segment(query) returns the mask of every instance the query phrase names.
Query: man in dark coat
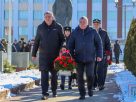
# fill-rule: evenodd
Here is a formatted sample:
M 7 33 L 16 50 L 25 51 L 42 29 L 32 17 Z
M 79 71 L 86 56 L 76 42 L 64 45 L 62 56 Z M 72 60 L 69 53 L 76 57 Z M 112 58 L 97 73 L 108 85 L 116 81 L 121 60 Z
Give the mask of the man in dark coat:
M 94 71 L 95 59 L 96 57 L 97 61 L 101 61 L 102 59 L 102 42 L 100 37 L 97 33 L 96 30 L 90 27 L 89 28 L 88 21 L 87 17 L 84 17 L 84 16 L 80 18 L 79 26 L 73 31 L 69 42 L 69 49 L 71 54 L 77 63 L 77 69 L 78 83 L 78 87 L 80 94 L 80 98 L 78 99 L 82 100 L 85 99 L 85 95 L 86 93 L 85 88 L 85 84 L 83 76 L 84 76 L 84 70 L 86 73 L 87 80 L 88 94 L 91 98 L 93 95 L 92 86 L 93 88 Z
M 4 52 L 7 52 L 7 43 L 5 39 L 2 39 L 0 45 L 0 50 Z
M 20 52 L 20 47 L 18 42 L 16 41 L 18 40 L 14 40 L 14 43 L 12 45 L 12 52 Z
M 114 46 L 114 51 L 113 49 L 114 53 L 116 62 L 116 64 L 119 64 L 119 56 L 121 52 L 122 54 L 122 51 L 120 47 L 119 42 L 120 41 L 116 40 Z
M 23 52 L 24 46 L 26 43 L 24 40 L 24 38 L 21 38 L 20 41 L 20 52 Z
M 111 52 L 111 46 L 109 37 L 106 31 L 100 27 L 101 21 L 102 20 L 96 19 L 93 20 L 93 25 L 97 32 L 100 36 L 102 40 L 103 50 L 103 58 L 101 62 L 97 62 L 96 60 L 95 67 L 95 71 L 94 73 L 95 77 L 94 84 L 94 88 L 98 86 L 99 90 L 103 90 L 104 88 L 105 81 L 106 77 L 108 64 L 107 61 L 110 60 Z
M 32 59 L 34 60 L 36 58 L 36 54 L 39 47 L 39 68 L 41 72 L 41 77 L 42 95 L 43 95 L 42 98 L 43 100 L 47 99 L 49 95 L 48 91 L 49 83 L 49 71 L 51 74 L 51 89 L 53 93 L 53 97 L 56 97 L 57 83 L 57 72 L 54 68 L 53 63 L 55 59 L 58 55 L 59 57 L 59 52 L 64 41 L 64 37 L 62 28 L 60 24 L 59 24 L 54 20 L 53 13 L 48 11 L 44 15 L 45 22 L 44 20 L 43 23 L 39 25 L 37 29 L 37 33 L 35 39 L 35 41 L 32 53 Z

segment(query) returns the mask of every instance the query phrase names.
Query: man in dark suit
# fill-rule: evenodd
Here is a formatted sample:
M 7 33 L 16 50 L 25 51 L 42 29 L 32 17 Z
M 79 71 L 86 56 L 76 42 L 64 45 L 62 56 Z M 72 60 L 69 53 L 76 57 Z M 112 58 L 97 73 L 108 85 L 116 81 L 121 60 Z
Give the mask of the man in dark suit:
M 35 41 L 32 53 L 32 58 L 33 60 L 36 59 L 36 54 L 39 48 L 39 68 L 41 72 L 41 78 L 42 94 L 42 98 L 43 100 L 47 99 L 49 95 L 48 91 L 49 83 L 49 71 L 51 74 L 51 88 L 53 95 L 53 97 L 56 97 L 57 83 L 57 72 L 54 68 L 53 63 L 56 57 L 59 56 L 59 52 L 64 41 L 64 37 L 63 33 L 62 26 L 55 21 L 53 15 L 53 13 L 48 11 L 44 15 L 44 19 L 43 23 L 39 25 L 37 29 L 37 33 L 35 39 Z

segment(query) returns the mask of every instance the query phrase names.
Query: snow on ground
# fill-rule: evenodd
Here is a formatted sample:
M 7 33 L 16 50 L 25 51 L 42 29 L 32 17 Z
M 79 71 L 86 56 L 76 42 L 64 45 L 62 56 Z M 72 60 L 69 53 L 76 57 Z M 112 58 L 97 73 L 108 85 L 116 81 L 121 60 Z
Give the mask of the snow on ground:
M 115 80 L 121 91 L 122 92 L 116 95 L 114 95 L 114 97 L 119 99 L 122 102 L 136 102 L 136 96 L 134 97 L 131 96 L 132 90 L 129 88 L 133 85 L 136 85 L 136 77 L 130 72 L 124 68 L 124 64 L 123 63 L 117 64 L 117 65 L 113 63 L 108 69 L 108 73 L 114 73 L 115 75 Z M 32 82 L 33 80 L 40 79 L 40 72 L 37 70 L 27 70 L 25 71 L 17 72 L 10 74 L 0 74 L 0 92 L 6 89 L 14 88 L 14 87 L 19 85 L 22 84 Z M 9 96 L 12 96 L 11 92 Z
M 115 73 L 115 80 L 121 91 L 122 92 L 117 95 L 115 95 L 113 96 L 117 98 L 122 102 L 136 102 L 136 77 L 129 71 L 124 68 L 124 64 L 122 62 L 121 64 L 116 64 L 118 65 L 114 64 L 113 63 L 110 67 L 109 65 L 108 72 L 111 73 Z M 132 91 L 132 88 L 130 87 L 134 86 L 135 88 L 135 92 L 135 96 L 131 95 L 133 94 L 131 93 L 134 92 L 134 90 Z
M 38 79 L 40 79 L 40 72 L 38 70 L 32 69 L 34 70 L 27 70 L 19 72 L 16 72 L 8 74 L 6 73 L 0 74 L 0 92 L 6 89 L 10 89 L 15 87 L 19 85 L 28 83 Z

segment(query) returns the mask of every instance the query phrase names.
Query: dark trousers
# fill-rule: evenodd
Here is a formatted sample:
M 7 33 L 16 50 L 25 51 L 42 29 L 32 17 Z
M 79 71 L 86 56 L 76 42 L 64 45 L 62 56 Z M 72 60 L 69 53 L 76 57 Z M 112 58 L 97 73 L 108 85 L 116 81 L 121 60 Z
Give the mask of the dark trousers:
M 84 71 L 85 71 L 87 80 L 87 84 L 88 92 L 91 92 L 92 90 L 93 85 L 94 73 L 94 62 L 89 62 L 91 63 L 78 63 L 77 66 L 77 71 L 78 85 L 79 92 L 81 96 L 85 96 L 86 92 L 85 87 L 84 75 Z
M 106 61 L 106 58 L 105 58 L 100 62 L 95 62 L 94 76 L 94 87 L 100 86 L 104 86 L 107 73 L 107 69 L 108 65 Z
M 115 58 L 116 64 L 119 64 L 119 54 L 117 53 L 115 53 Z
M 57 71 L 53 69 L 50 70 L 48 71 L 49 70 L 42 70 L 41 73 L 41 80 L 42 94 L 44 95 L 48 95 L 49 79 L 49 71 L 51 73 L 51 89 L 54 95 L 55 93 L 56 95 L 57 85 Z
M 61 76 L 61 85 L 65 86 L 65 77 L 67 76 Z M 69 80 L 68 82 L 69 86 L 71 86 L 72 80 L 72 76 L 68 76 Z

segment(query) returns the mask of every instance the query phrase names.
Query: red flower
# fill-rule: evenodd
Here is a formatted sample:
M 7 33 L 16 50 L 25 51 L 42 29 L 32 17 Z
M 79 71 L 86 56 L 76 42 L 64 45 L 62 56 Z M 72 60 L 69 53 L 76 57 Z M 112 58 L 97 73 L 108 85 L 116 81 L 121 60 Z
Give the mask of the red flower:
M 64 55 L 60 57 L 57 57 L 54 62 L 55 69 L 59 71 L 60 70 L 65 70 L 72 71 L 75 67 L 76 69 L 76 64 L 74 60 L 69 56 L 68 55 Z
M 70 59 L 69 58 L 68 63 L 71 63 L 74 62 Z
M 68 50 L 66 50 L 66 53 L 70 53 L 70 51 Z
M 58 63 L 61 65 L 64 63 L 61 61 Z
M 76 64 L 76 62 L 73 62 L 74 67 Z
M 67 64 L 65 63 L 62 65 L 65 67 L 67 67 Z
M 64 56 L 61 57 L 63 58 L 61 59 L 66 60 L 66 57 Z
M 57 61 L 61 60 L 60 59 L 60 57 L 58 57 L 54 60 Z

